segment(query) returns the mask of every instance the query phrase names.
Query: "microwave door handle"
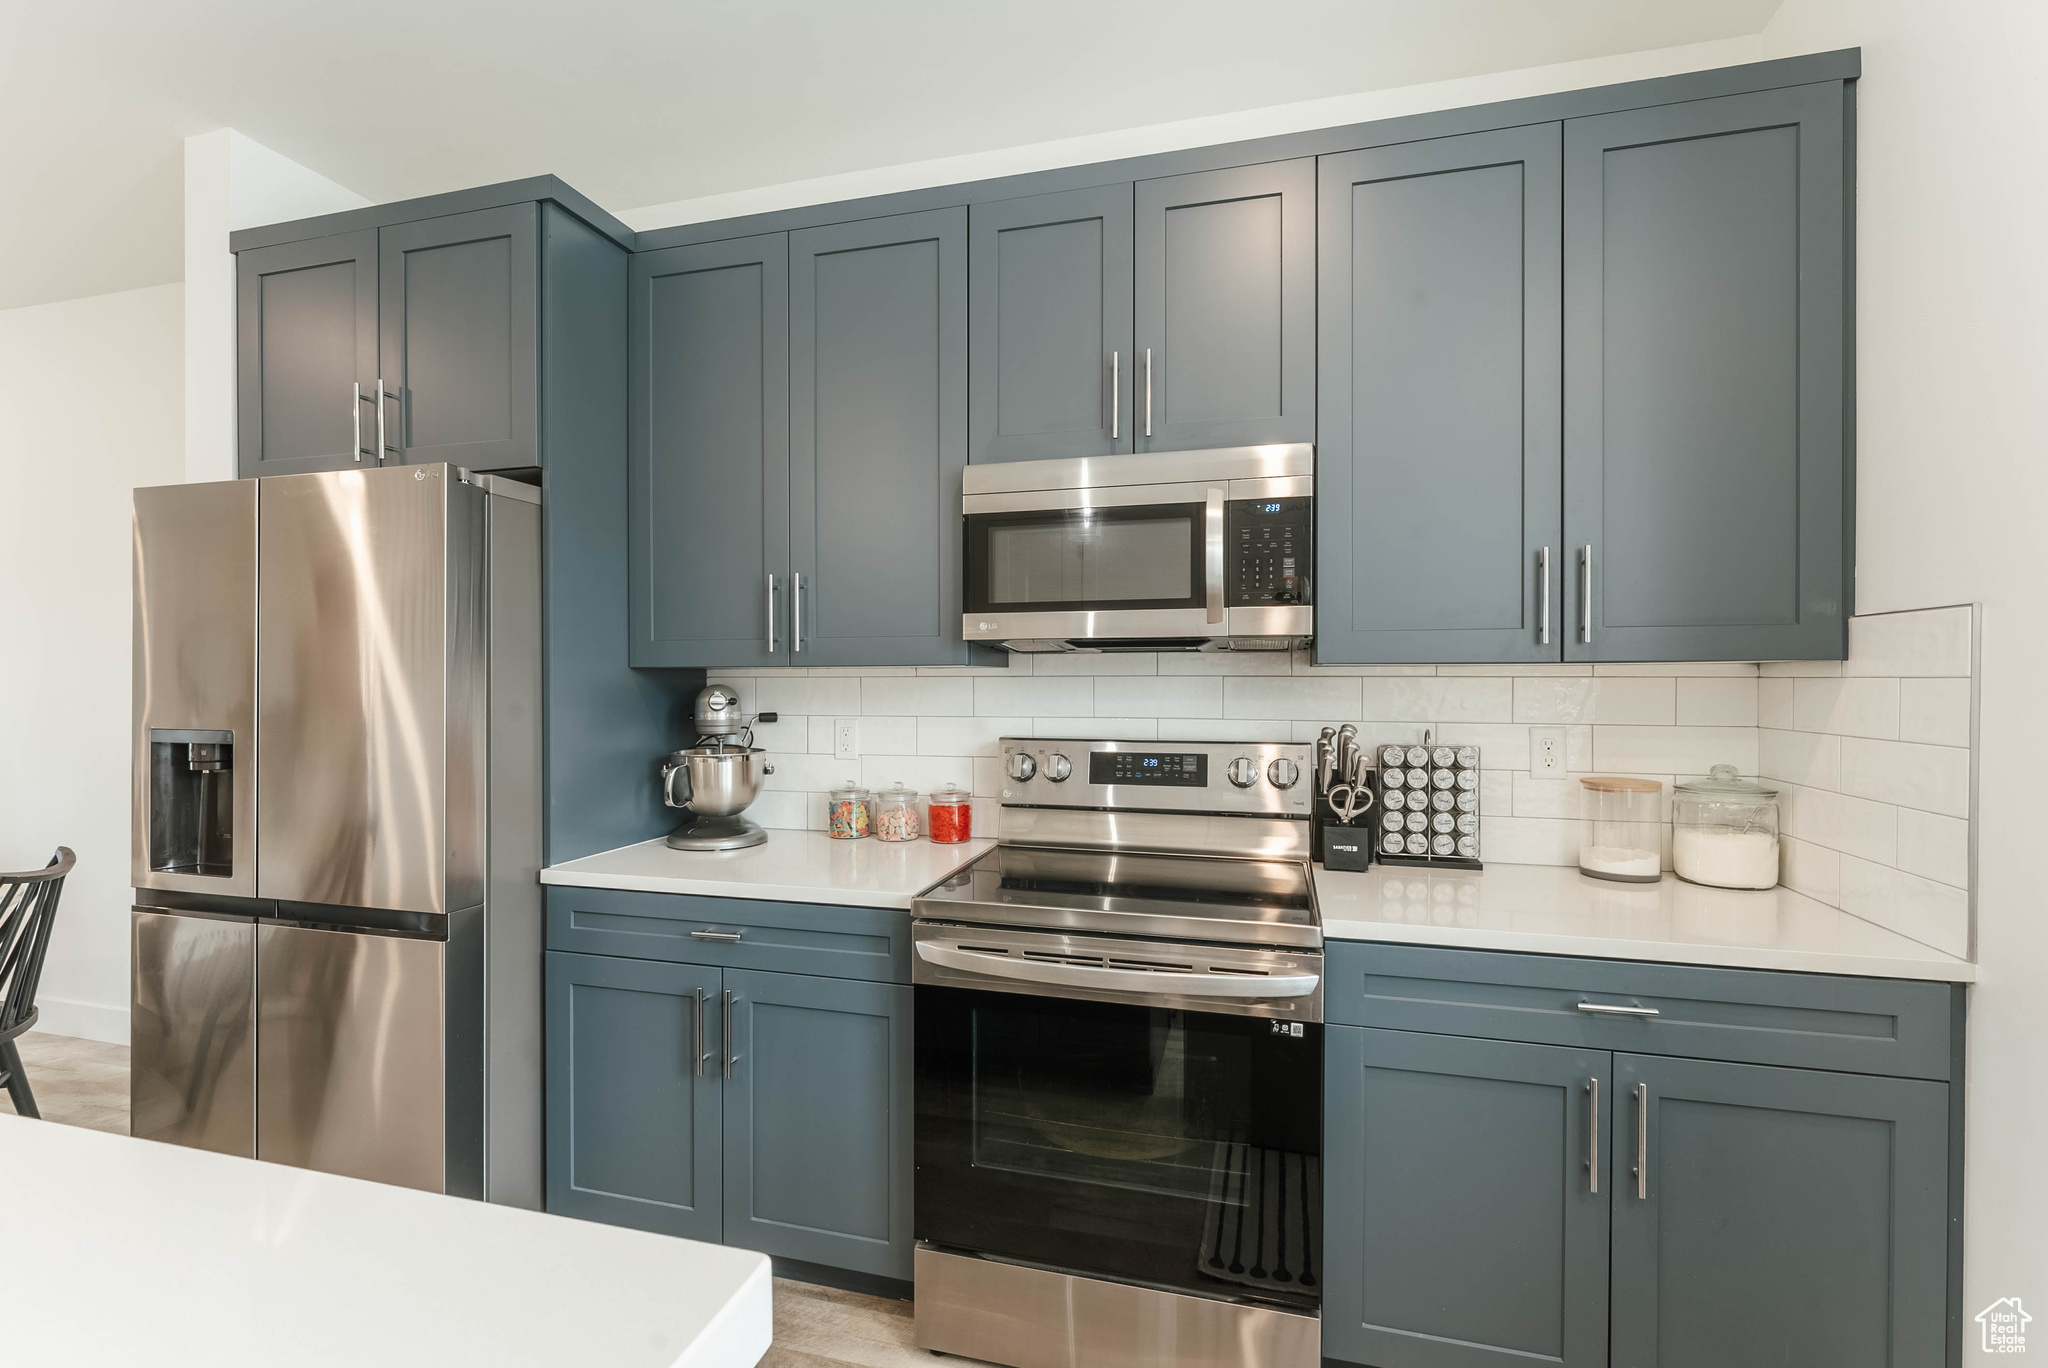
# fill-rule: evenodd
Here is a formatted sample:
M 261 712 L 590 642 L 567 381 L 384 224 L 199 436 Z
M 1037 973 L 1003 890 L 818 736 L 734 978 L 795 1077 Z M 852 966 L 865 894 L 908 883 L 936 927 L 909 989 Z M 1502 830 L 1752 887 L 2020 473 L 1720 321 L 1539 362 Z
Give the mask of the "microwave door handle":
M 1225 490 L 1211 486 L 1207 492 L 1205 516 L 1206 526 L 1205 544 L 1206 620 L 1207 624 L 1221 624 L 1224 620 L 1225 536 Z
M 1234 975 L 1115 969 L 1017 958 L 921 941 L 915 947 L 920 958 L 937 966 L 1005 979 L 1049 985 L 1094 988 L 1150 995 L 1171 995 L 1242 999 L 1268 999 L 1306 996 L 1314 992 L 1320 979 L 1317 974 Z

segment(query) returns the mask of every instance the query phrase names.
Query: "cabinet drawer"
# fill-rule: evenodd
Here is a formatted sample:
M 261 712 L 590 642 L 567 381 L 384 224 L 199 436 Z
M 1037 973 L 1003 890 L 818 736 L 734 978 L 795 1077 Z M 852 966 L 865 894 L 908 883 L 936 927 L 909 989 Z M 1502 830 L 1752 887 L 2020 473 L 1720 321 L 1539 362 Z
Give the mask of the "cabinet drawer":
M 899 983 L 909 983 L 909 914 L 899 910 L 552 886 L 546 889 L 547 947 L 554 950 Z
M 1343 1024 L 1655 1054 L 1935 1079 L 1951 1075 L 1952 987 L 1946 984 L 1332 941 L 1327 949 L 1326 1020 Z M 1649 1009 L 1654 1015 L 1619 1015 L 1582 1010 L 1581 1004 Z

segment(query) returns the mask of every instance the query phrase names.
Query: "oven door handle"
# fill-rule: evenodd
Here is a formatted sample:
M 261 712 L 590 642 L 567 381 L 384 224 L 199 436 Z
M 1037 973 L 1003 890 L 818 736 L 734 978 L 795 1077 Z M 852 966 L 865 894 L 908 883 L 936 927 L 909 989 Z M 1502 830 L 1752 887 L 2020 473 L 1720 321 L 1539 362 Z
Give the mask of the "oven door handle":
M 1051 985 L 1108 989 L 1130 992 L 1238 999 L 1296 998 L 1314 993 L 1320 980 L 1317 974 L 1245 976 L 1104 968 L 1024 959 L 920 941 L 915 946 L 920 959 L 942 967 L 995 977 Z

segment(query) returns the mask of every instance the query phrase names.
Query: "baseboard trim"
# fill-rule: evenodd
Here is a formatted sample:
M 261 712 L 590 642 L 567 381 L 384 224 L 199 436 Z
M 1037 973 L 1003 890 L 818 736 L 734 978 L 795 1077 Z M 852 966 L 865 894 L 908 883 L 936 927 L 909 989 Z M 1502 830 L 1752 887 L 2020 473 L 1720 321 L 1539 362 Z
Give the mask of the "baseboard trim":
M 39 1018 L 34 1029 L 38 1032 L 124 1045 L 130 1044 L 130 1014 L 127 1008 L 40 995 L 37 1001 Z

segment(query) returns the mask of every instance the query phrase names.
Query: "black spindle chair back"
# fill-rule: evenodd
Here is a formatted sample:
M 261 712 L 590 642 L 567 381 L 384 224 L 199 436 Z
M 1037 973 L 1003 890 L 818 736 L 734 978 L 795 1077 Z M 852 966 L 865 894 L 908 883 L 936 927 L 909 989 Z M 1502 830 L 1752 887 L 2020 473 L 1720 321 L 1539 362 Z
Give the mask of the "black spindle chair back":
M 77 861 L 71 849 L 59 847 L 49 865 L 39 871 L 0 874 L 0 1080 L 13 1098 L 18 1114 L 38 1116 L 13 1041 L 33 1027 L 40 1015 L 34 1001 L 62 888 Z

